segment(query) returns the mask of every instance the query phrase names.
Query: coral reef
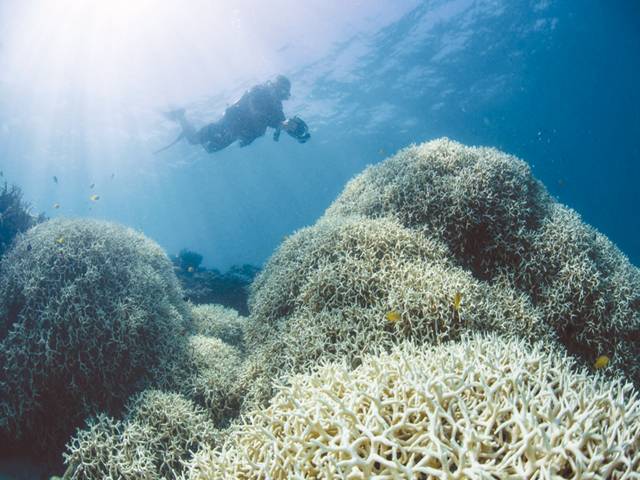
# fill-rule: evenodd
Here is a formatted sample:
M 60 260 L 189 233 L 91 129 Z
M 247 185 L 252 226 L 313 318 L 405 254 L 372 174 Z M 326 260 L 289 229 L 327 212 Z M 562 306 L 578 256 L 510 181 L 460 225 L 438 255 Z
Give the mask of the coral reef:
M 189 271 L 193 271 L 198 269 L 203 259 L 202 255 L 192 251 L 186 249 L 182 249 L 179 253 L 176 260 L 178 264 L 181 269 Z
M 355 366 L 361 356 L 381 348 L 388 348 L 405 339 L 430 344 L 457 338 L 466 331 L 493 331 L 520 335 L 525 338 L 537 339 L 550 334 L 539 313 L 523 294 L 501 284 L 489 285 L 447 260 L 447 247 L 406 228 L 391 218 L 369 219 L 361 217 L 329 217 L 287 239 L 280 247 L 256 281 L 251 299 L 252 319 L 245 330 L 248 355 L 238 388 L 244 388 L 244 411 L 257 403 L 266 403 L 272 394 L 271 381 L 288 373 L 308 370 L 320 359 L 329 360 L 342 359 Z M 454 309 L 455 295 L 461 295 L 461 304 Z M 397 313 L 397 319 L 388 320 L 389 313 Z
M 506 283 L 528 295 L 569 349 L 589 362 L 605 353 L 640 386 L 640 365 L 636 360 L 640 354 L 640 273 L 608 239 L 582 222 L 576 213 L 554 201 L 539 182 L 534 179 L 526 163 L 492 148 L 468 147 L 446 139 L 439 139 L 402 150 L 381 164 L 370 167 L 350 182 L 324 215 L 330 217 L 359 214 L 371 218 L 394 218 L 404 226 L 447 245 L 455 261 L 479 279 Z
M 584 224 L 577 213 L 562 205 L 555 203 L 539 229 L 532 233 L 529 248 L 522 256 L 520 264 L 509 272 L 510 283 L 529 294 L 532 302 L 540 308 L 546 320 L 556 331 L 569 350 L 592 361 L 597 356 L 605 354 L 614 360 L 615 365 L 625 370 L 636 384 L 640 386 L 640 364 L 637 360 L 640 355 L 640 269 L 632 265 L 619 249 L 594 228 Z
M 102 411 L 118 412 L 130 395 L 148 385 L 169 386 L 173 381 L 172 375 L 180 369 L 180 361 L 188 356 L 186 332 L 189 326 L 190 312 L 168 258 L 159 246 L 142 235 L 124 227 L 101 221 L 56 219 L 37 225 L 22 236 L 4 258 L 0 267 L 0 429 L 7 438 L 54 452 L 57 445 L 61 446 L 84 418 Z
M 15 185 L 9 186 L 5 180 L 3 187 L 0 190 L 0 258 L 8 250 L 15 237 L 20 233 L 45 220 L 44 215 L 35 216 L 31 214 L 29 205 L 23 201 L 21 189 Z
M 367 282 L 376 280 L 377 290 L 381 293 L 388 289 L 386 283 L 367 274 L 375 271 L 387 269 L 397 260 L 409 265 L 415 260 L 445 263 L 448 251 L 442 243 L 417 236 L 396 221 L 383 219 L 371 221 L 362 217 L 352 216 L 348 218 L 336 217 L 317 222 L 314 226 L 302 229 L 287 237 L 252 284 L 249 305 L 252 317 L 271 324 L 275 323 L 278 319 L 289 315 L 303 304 L 300 294 L 311 272 L 321 272 L 326 264 L 341 265 L 348 261 L 361 263 L 358 267 L 367 277 Z M 344 298 L 342 292 L 337 291 L 335 287 L 349 289 L 359 288 L 358 278 L 336 278 L 331 293 L 335 293 L 335 300 Z M 369 304 L 369 298 L 358 298 L 358 305 Z M 348 276 L 352 265 L 344 265 L 344 275 Z
M 444 242 L 460 265 L 470 270 L 480 279 L 494 278 L 503 268 L 511 269 L 514 261 L 527 247 L 528 232 L 539 227 L 553 201 L 543 185 L 532 176 L 528 165 L 522 160 L 492 148 L 470 147 L 444 138 L 405 148 L 378 165 L 370 166 L 348 183 L 341 194 L 325 212 L 325 216 L 345 216 L 357 214 L 370 218 L 389 217 L 397 219 L 402 225 Z
M 193 325 L 196 333 L 202 335 L 219 338 L 226 343 L 234 346 L 242 350 L 244 347 L 244 329 L 247 323 L 246 319 L 239 315 L 237 311 L 220 305 L 208 304 L 192 306 L 191 313 L 192 311 Z
M 191 361 L 189 365 L 190 374 L 185 374 L 181 390 L 187 397 L 206 408 L 209 415 L 216 426 L 223 427 L 227 425 L 231 419 L 238 415 L 240 400 L 234 393 L 238 374 L 242 361 L 241 352 L 235 347 L 227 344 L 218 338 L 196 335 L 189 338 Z
M 68 465 L 63 480 L 82 480 L 136 478 L 144 479 L 177 478 L 183 473 L 183 463 L 189 460 L 194 452 L 205 445 L 213 447 L 217 444 L 218 434 L 204 410 L 177 394 L 147 389 L 132 399 L 127 408 L 128 412 L 122 422 L 105 415 L 100 415 L 88 421 L 86 429 L 79 429 L 73 439 L 68 443 L 64 461 Z
M 249 312 L 247 302 L 249 286 L 260 269 L 251 265 L 233 266 L 225 274 L 215 269 L 207 269 L 199 267 L 189 269 L 189 267 L 183 268 L 181 260 L 177 257 L 171 257 L 175 267 L 175 272 L 183 287 L 186 299 L 196 304 L 217 304 L 232 308 L 242 315 L 247 316 Z
M 69 443 L 67 478 L 354 478 L 632 478 L 640 468 L 640 403 L 633 382 L 640 386 L 640 273 L 608 239 L 552 198 L 523 161 L 492 148 L 477 148 L 442 139 L 407 148 L 352 180 L 319 221 L 287 238 L 252 284 L 248 320 L 223 306 L 186 304 L 165 256 L 144 238 L 103 223 L 51 222 L 35 227 L 18 241 L 3 263 L 0 284 L 0 361 L 9 366 L 0 371 L 0 427 L 12 435 L 42 433 L 45 439 L 77 423 L 78 418 L 106 409 Z M 226 275 L 200 268 L 201 255 L 183 250 L 174 267 L 193 302 L 246 307 L 246 288 L 257 271 L 249 268 Z M 149 386 L 150 381 L 181 394 L 148 391 L 134 398 L 123 421 L 111 418 L 128 395 Z
M 606 380 L 575 369 L 574 361 L 546 342 L 531 346 L 521 340 L 475 335 L 461 341 L 429 348 L 405 344 L 386 353 L 364 357 L 362 365 L 353 371 L 340 362 L 323 365 L 313 374 L 296 376 L 280 388 L 267 409 L 252 412 L 232 432 L 221 450 L 204 446 L 188 465 L 190 480 L 223 479 L 353 478 L 541 478 L 594 479 L 633 478 L 640 469 L 640 402 L 632 386 L 617 380 Z

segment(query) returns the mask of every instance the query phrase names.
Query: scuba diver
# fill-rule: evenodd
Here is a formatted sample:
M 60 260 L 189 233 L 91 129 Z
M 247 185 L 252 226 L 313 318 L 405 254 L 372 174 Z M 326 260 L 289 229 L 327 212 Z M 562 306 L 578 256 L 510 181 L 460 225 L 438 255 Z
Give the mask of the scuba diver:
M 282 102 L 290 97 L 290 82 L 284 75 L 279 75 L 276 79 L 253 87 L 248 91 L 235 103 L 227 108 L 220 119 L 197 130 L 186 118 L 184 109 L 175 110 L 166 114 L 167 118 L 180 124 L 182 131 L 174 142 L 153 153 L 159 153 L 171 147 L 183 138 L 193 145 L 201 145 L 209 153 L 216 152 L 225 148 L 237 140 L 242 148 L 252 143 L 255 139 L 264 135 L 268 127 L 275 129 L 273 136 L 274 141 L 278 141 L 282 130 L 294 138 L 300 143 L 308 142 L 310 135 L 307 124 L 297 116 L 286 119 L 283 111 Z

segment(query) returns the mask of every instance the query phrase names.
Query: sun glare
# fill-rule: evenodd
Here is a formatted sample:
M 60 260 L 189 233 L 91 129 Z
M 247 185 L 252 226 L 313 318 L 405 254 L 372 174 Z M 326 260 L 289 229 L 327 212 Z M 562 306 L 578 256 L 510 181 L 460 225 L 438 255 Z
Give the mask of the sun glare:
M 187 9 L 183 2 L 168 0 L 162 1 L 140 0 L 133 1 L 121 0 L 101 1 L 57 0 L 38 3 L 37 7 L 25 8 L 21 20 L 10 34 L 8 49 L 11 55 L 7 67 L 11 69 L 9 80 L 13 83 L 59 93 L 70 90 L 81 91 L 95 99 L 134 95 L 139 97 L 149 90 L 165 89 L 169 92 L 179 90 L 179 83 L 175 79 L 193 72 L 195 65 L 206 70 L 209 59 L 215 58 L 229 69 L 234 67 L 225 45 L 234 45 L 234 58 L 241 54 L 244 42 L 241 25 L 228 20 L 233 18 L 233 9 L 224 8 L 222 2 L 192 2 Z M 201 12 L 208 21 L 198 18 L 199 7 L 205 8 Z

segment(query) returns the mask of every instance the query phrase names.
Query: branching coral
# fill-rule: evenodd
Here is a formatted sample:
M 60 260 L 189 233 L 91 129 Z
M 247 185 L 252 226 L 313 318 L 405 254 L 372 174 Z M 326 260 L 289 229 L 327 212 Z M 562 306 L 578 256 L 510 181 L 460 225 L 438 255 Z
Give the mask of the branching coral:
M 230 418 L 236 416 L 239 409 L 240 401 L 234 394 L 237 377 L 242 361 L 241 354 L 239 350 L 217 338 L 200 335 L 196 335 L 189 338 L 191 360 L 190 365 L 190 372 L 184 376 L 182 391 L 190 398 L 206 408 L 211 418 L 216 425 L 222 426 L 227 424 Z
M 39 444 L 50 452 L 63 443 L 85 417 L 102 411 L 117 412 L 131 394 L 148 384 L 169 385 L 181 359 L 186 358 L 186 332 L 190 314 L 168 259 L 159 246 L 142 235 L 118 225 L 99 221 L 58 219 L 40 224 L 23 235 L 3 260 L 1 267 L 0 294 L 0 426 L 9 437 Z
M 67 446 L 68 451 L 65 455 L 65 462 L 69 464 L 63 480 L 92 480 L 100 478 L 112 480 L 123 478 L 153 479 L 156 472 L 153 450 L 156 446 L 149 436 L 149 432 L 141 425 L 137 423 L 123 423 L 103 414 L 87 421 L 87 427 L 83 430 L 79 430 Z
M 233 431 L 223 449 L 203 448 L 189 464 L 190 480 L 221 479 L 366 478 L 538 478 L 601 479 L 634 478 L 640 470 L 640 403 L 633 387 L 620 381 L 595 378 L 575 369 L 573 361 L 547 343 L 531 346 L 523 341 L 476 335 L 462 341 L 429 348 L 404 345 L 387 354 L 367 356 L 355 371 L 338 362 L 321 366 L 315 374 L 293 377 L 287 386 L 281 386 L 267 409 L 253 412 Z
M 511 282 L 530 294 L 533 302 L 539 306 L 548 322 L 555 328 L 569 349 L 585 356 L 591 361 L 598 355 L 605 354 L 614 359 L 616 365 L 625 370 L 636 383 L 640 385 L 640 365 L 637 361 L 640 351 L 640 270 L 629 263 L 627 259 L 606 237 L 582 222 L 578 214 L 562 205 L 556 204 L 537 231 L 532 235 L 531 248 L 523 254 L 521 267 L 510 272 Z
M 358 214 L 371 218 L 390 217 L 397 219 L 404 226 L 424 232 L 427 236 L 439 239 L 445 242 L 458 262 L 482 279 L 491 278 L 504 266 L 510 267 L 514 256 L 521 254 L 526 245 L 526 232 L 539 225 L 552 201 L 542 184 L 533 177 L 527 164 L 517 158 L 494 149 L 469 147 L 447 139 L 440 139 L 404 149 L 382 163 L 368 168 L 348 183 L 343 192 L 327 210 L 324 216 L 342 216 Z
M 216 337 L 229 344 L 242 349 L 244 340 L 244 329 L 246 325 L 246 319 L 240 316 L 236 310 L 219 305 L 208 304 L 198 305 L 192 307 L 193 324 L 197 334 Z
M 469 273 L 445 260 L 446 249 L 390 219 L 373 220 L 360 217 L 327 219 L 294 235 L 282 245 L 260 277 L 254 291 L 255 320 L 247 326 L 248 358 L 241 375 L 240 388 L 244 387 L 245 409 L 258 402 L 266 402 L 271 396 L 271 380 L 287 373 L 304 371 L 321 359 L 342 359 L 356 365 L 361 356 L 381 348 L 388 349 L 405 338 L 429 345 L 456 338 L 466 331 L 498 331 L 537 339 L 549 333 L 540 316 L 524 295 L 504 285 L 489 285 L 476 279 Z M 457 294 L 463 299 L 458 309 L 452 305 Z M 277 315 L 291 310 L 291 315 L 278 319 Z M 388 320 L 389 312 L 393 312 L 399 318 Z M 291 251 L 301 252 L 296 258 Z
M 176 478 L 182 473 L 183 463 L 190 459 L 194 451 L 206 445 L 212 446 L 216 444 L 218 436 L 205 411 L 180 395 L 153 390 L 147 390 L 132 399 L 128 407 L 128 413 L 123 421 L 117 421 L 105 415 L 100 415 L 87 422 L 87 428 L 79 430 L 67 446 L 65 459 L 68 468 L 63 478 L 67 480 L 83 480 L 132 478 L 154 480 L 162 478 L 171 479 Z
M 640 273 L 615 246 L 594 229 L 584 224 L 577 214 L 554 201 L 521 160 L 490 148 L 468 147 L 445 138 L 404 149 L 383 163 L 370 167 L 350 182 L 324 216 L 332 218 L 357 214 L 372 218 L 394 218 L 404 226 L 447 245 L 454 261 L 468 270 L 477 278 L 494 282 L 498 280 L 524 292 L 543 312 L 549 324 L 570 350 L 581 355 L 590 363 L 600 354 L 610 355 L 615 365 L 623 369 L 636 384 L 640 386 L 640 367 L 635 359 L 640 355 Z
M 260 321 L 272 324 L 294 312 L 303 303 L 300 295 L 310 272 L 319 272 L 328 264 L 338 264 L 350 258 L 361 263 L 363 269 L 368 269 L 372 274 L 398 261 L 408 264 L 414 261 L 444 263 L 449 252 L 442 243 L 416 235 L 393 220 L 383 219 L 372 221 L 361 217 L 353 216 L 348 218 L 337 217 L 318 222 L 314 226 L 300 230 L 285 240 L 253 283 L 249 303 L 252 316 Z M 368 299 L 360 298 L 358 304 L 369 303 Z M 379 283 L 378 288 L 384 291 L 388 286 Z M 347 283 L 344 288 L 359 288 Z M 336 292 L 334 287 L 334 292 L 339 297 L 342 292 Z
M 22 190 L 14 184 L 10 188 L 6 181 L 0 191 L 0 257 L 7 251 L 17 234 L 27 230 L 36 224 L 44 220 L 44 216 L 34 216 L 29 212 L 30 206 L 22 200 Z

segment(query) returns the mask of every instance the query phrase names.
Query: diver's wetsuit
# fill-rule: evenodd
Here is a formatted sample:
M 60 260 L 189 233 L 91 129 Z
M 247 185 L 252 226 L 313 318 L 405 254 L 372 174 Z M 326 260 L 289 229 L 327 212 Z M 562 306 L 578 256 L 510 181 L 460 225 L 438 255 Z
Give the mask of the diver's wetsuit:
M 212 153 L 223 149 L 238 140 L 241 147 L 251 144 L 255 139 L 264 135 L 268 127 L 275 129 L 273 137 L 277 142 L 282 129 L 299 142 L 304 144 L 310 137 L 306 123 L 296 116 L 285 121 L 282 102 L 290 97 L 290 81 L 280 74 L 276 79 L 253 87 L 248 91 L 235 103 L 227 108 L 220 120 L 209 124 L 198 130 L 186 119 L 184 108 L 167 112 L 166 117 L 181 124 L 182 132 L 174 142 L 153 153 L 159 153 L 171 147 L 184 138 L 192 145 L 202 145 L 207 152 Z
M 269 82 L 254 87 L 243 95 L 240 100 L 227 108 L 221 119 L 202 128 L 197 133 L 197 141 L 210 153 L 223 149 L 238 139 L 241 147 L 247 146 L 257 138 L 265 134 L 267 127 L 278 129 L 285 119 L 281 98 Z

